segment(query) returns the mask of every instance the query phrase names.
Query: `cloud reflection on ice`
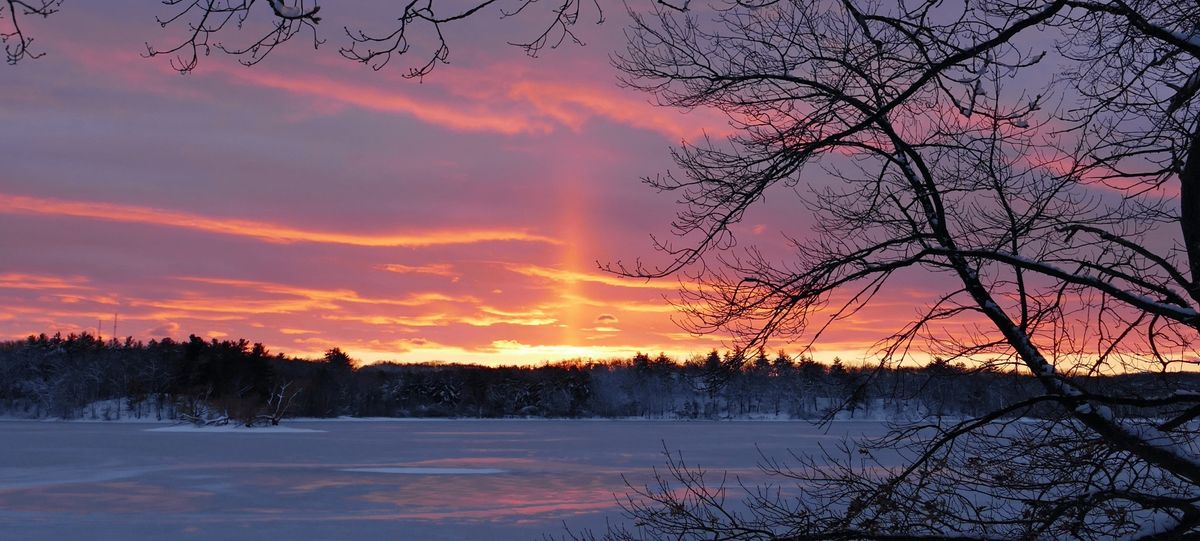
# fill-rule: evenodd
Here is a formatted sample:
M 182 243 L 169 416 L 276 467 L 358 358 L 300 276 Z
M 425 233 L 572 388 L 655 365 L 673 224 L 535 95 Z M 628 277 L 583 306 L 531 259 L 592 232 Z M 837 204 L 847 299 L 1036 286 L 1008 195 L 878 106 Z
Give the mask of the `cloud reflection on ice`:
M 487 468 L 439 468 L 417 467 L 370 467 L 366 468 L 343 468 L 338 471 L 361 473 L 372 473 L 410 475 L 483 475 L 507 473 L 506 470 Z

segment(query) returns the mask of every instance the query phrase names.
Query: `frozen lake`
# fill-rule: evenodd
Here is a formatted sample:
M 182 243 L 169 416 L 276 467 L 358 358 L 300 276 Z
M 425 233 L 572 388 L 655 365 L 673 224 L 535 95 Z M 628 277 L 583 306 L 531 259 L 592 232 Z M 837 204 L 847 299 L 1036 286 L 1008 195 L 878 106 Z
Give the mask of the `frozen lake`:
M 125 540 L 195 539 L 298 540 L 338 539 L 453 540 L 483 536 L 490 541 L 529 540 L 562 533 L 565 528 L 602 528 L 606 519 L 622 520 L 613 495 L 624 493 L 623 475 L 635 482 L 649 479 L 650 467 L 663 465 L 662 446 L 683 451 L 686 462 L 751 480 L 760 478 L 756 445 L 768 455 L 782 457 L 791 449 L 802 452 L 837 443 L 846 435 L 879 434 L 882 423 L 842 421 L 825 432 L 805 422 L 705 422 L 481 420 L 397 421 L 290 422 L 289 427 L 305 431 L 260 433 L 238 431 L 207 433 L 155 429 L 166 425 L 123 423 L 0 422 L 0 531 L 4 540 L 92 539 Z

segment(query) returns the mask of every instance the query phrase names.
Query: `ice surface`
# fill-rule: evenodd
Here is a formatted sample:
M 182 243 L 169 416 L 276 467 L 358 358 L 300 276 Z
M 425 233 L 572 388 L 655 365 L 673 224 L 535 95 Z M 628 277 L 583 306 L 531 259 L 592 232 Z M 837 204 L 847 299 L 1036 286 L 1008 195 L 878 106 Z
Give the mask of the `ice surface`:
M 490 468 L 440 468 L 418 467 L 380 467 L 376 468 L 344 468 L 339 471 L 365 473 L 401 474 L 414 475 L 482 475 L 506 473 L 506 470 Z
M 454 540 L 484 537 L 490 541 L 526 540 L 564 533 L 564 527 L 603 529 L 606 520 L 623 521 L 614 496 L 626 493 L 622 475 L 637 485 L 649 481 L 651 467 L 663 465 L 662 446 L 683 451 L 684 460 L 712 471 L 725 471 L 750 485 L 762 479 L 756 443 L 766 455 L 785 458 L 787 448 L 810 453 L 850 435 L 882 433 L 884 423 L 859 421 L 837 422 L 827 433 L 804 422 L 714 422 L 505 420 L 391 421 L 369 422 L 315 421 L 290 424 L 293 430 L 247 435 L 258 430 L 147 431 L 145 424 L 0 421 L 0 539 L 7 541 L 78 539 L 123 541 L 193 539 L 310 541 L 339 539 Z
M 250 428 L 239 425 L 209 426 L 199 426 L 191 424 L 179 424 L 148 429 L 144 430 L 151 432 L 175 432 L 198 433 L 224 433 L 257 434 L 302 433 L 324 432 L 324 430 L 283 426 L 254 427 Z

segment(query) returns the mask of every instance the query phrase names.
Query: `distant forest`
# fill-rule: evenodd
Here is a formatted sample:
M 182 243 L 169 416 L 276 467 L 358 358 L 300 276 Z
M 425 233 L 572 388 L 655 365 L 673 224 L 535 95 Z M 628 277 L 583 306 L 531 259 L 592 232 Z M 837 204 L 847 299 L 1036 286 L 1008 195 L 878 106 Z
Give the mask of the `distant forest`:
M 568 361 L 535 366 L 500 366 L 380 363 L 359 367 L 336 347 L 317 360 L 296 359 L 269 352 L 262 344 L 239 340 L 206 340 L 193 335 L 186 341 L 101 340 L 90 334 L 36 337 L 0 343 L 0 415 L 30 418 L 95 419 L 141 418 L 186 420 L 200 424 L 276 424 L 285 417 L 578 417 L 700 419 L 755 418 L 819 419 L 834 415 L 852 418 L 921 417 L 935 415 L 968 416 L 993 411 L 1038 394 L 1037 382 L 1015 373 L 983 370 L 937 360 L 922 368 L 896 369 L 848 366 L 839 361 L 826 365 L 780 352 L 771 356 L 762 353 L 743 359 L 715 352 L 685 360 L 639 354 L 632 358 L 603 361 Z M 1084 388 L 1126 387 L 1136 396 L 1156 396 L 1173 391 L 1200 391 L 1200 376 L 1179 374 L 1076 378 Z M 1041 416 L 1053 410 L 1032 408 L 1013 415 Z

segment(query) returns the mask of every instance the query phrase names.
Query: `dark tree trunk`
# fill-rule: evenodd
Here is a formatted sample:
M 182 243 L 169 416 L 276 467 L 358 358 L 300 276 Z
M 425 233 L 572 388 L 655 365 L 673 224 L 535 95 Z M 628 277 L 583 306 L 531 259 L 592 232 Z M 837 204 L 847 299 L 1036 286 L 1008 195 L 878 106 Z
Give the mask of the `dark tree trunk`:
M 1180 174 L 1180 222 L 1189 266 L 1191 282 L 1188 292 L 1193 299 L 1200 301 L 1200 125 L 1198 125 L 1192 135 L 1185 164 Z

